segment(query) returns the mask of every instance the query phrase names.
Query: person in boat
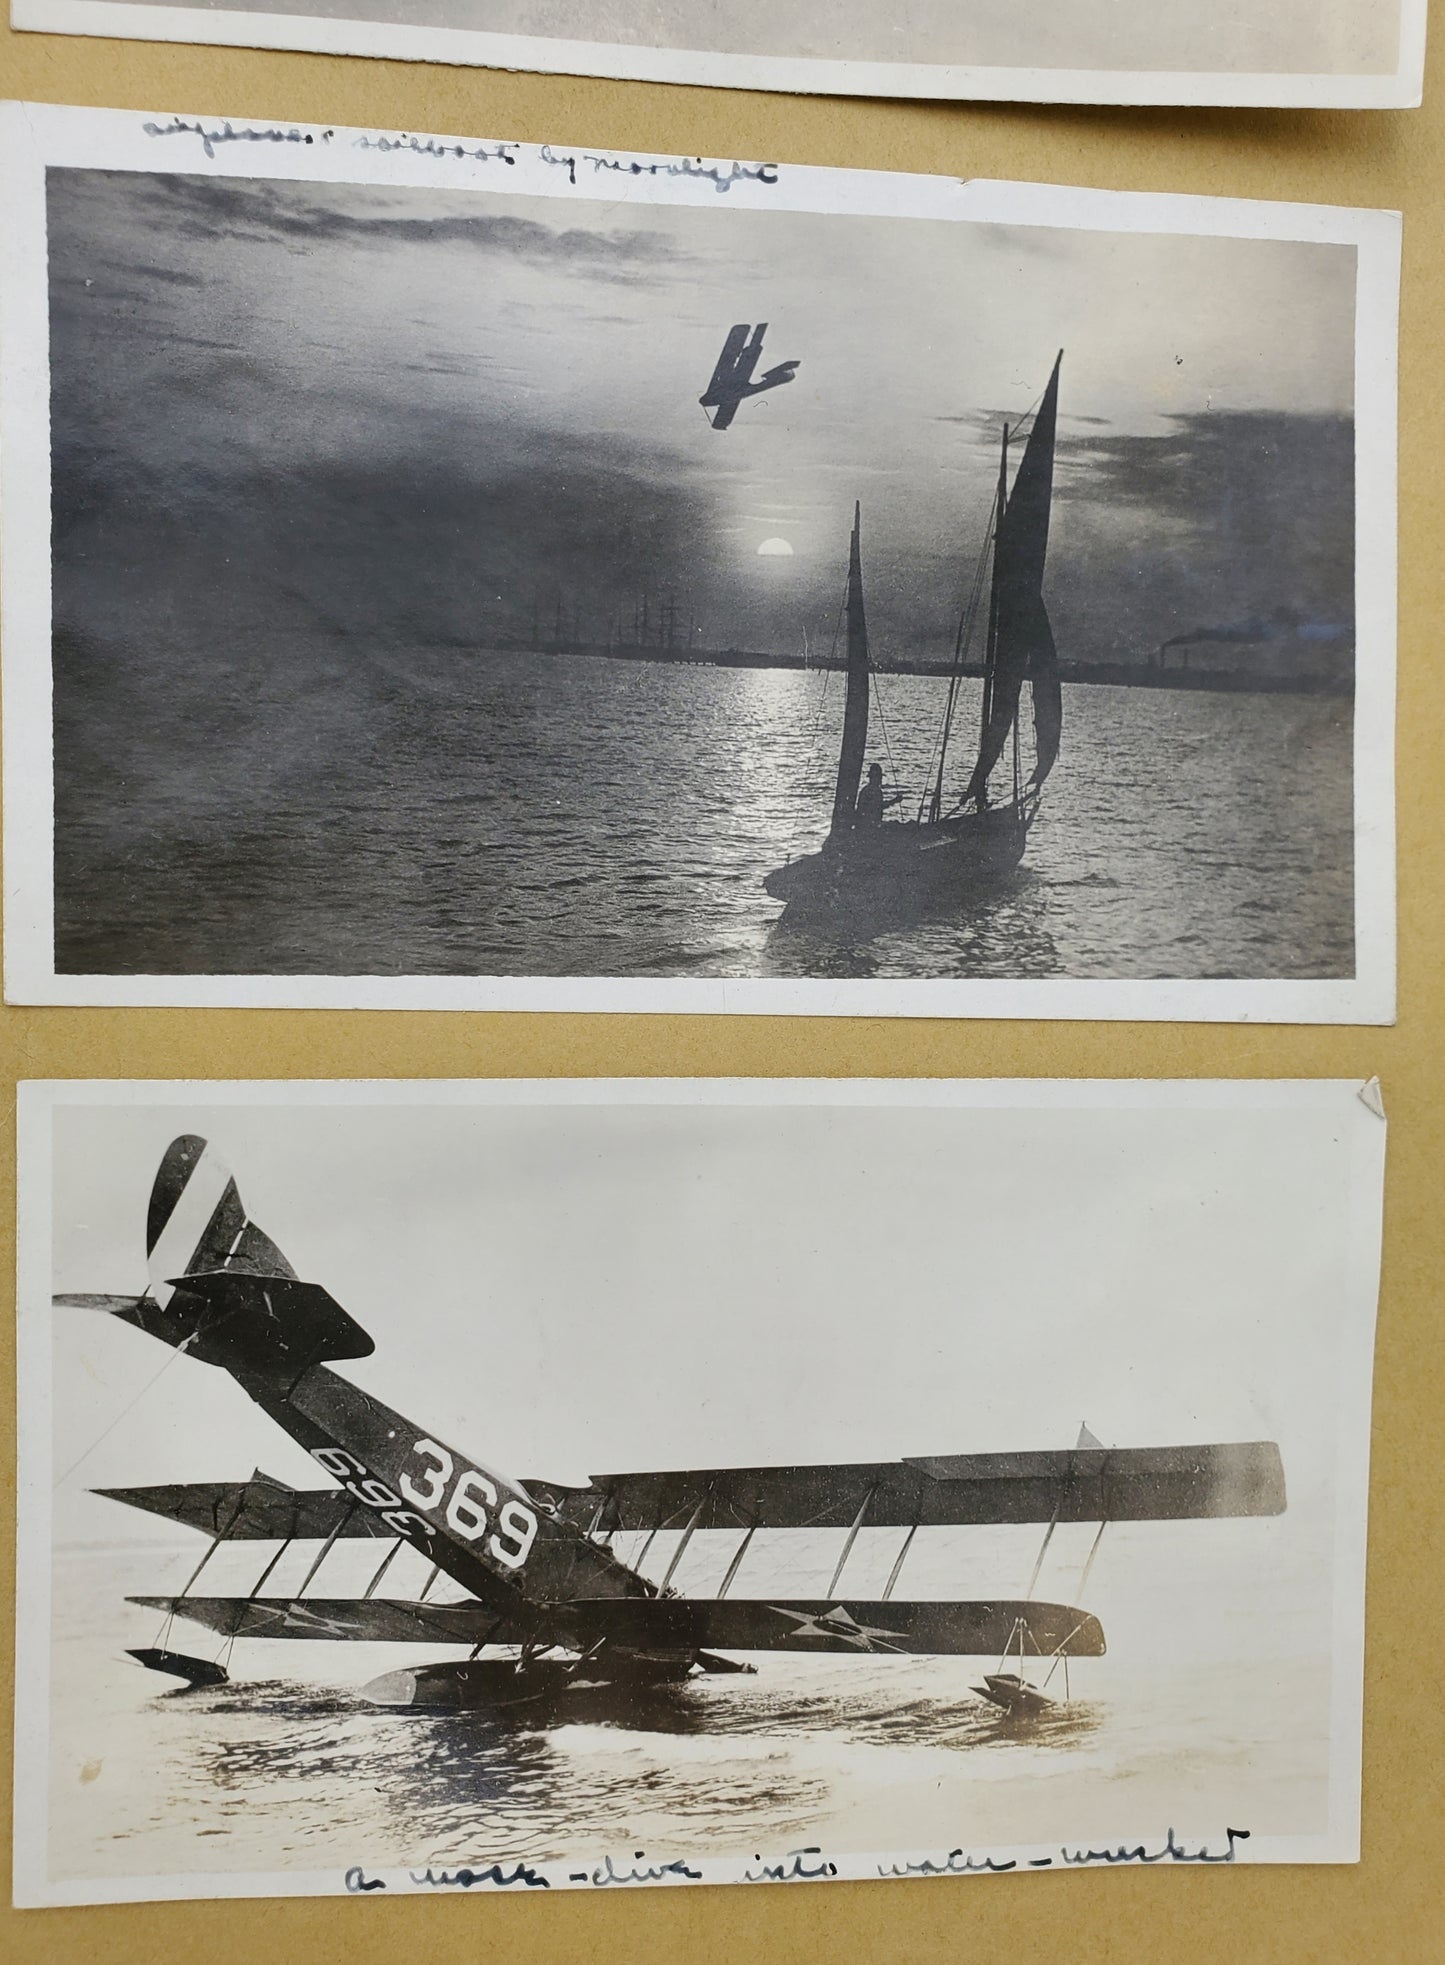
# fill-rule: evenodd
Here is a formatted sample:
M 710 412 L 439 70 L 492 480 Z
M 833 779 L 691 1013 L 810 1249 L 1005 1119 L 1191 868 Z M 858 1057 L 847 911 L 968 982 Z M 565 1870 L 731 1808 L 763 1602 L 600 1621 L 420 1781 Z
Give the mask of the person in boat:
M 855 824 L 860 827 L 871 827 L 881 825 L 885 809 L 901 801 L 902 793 L 884 794 L 882 766 L 875 761 L 869 766 L 867 780 L 859 792 L 855 809 Z

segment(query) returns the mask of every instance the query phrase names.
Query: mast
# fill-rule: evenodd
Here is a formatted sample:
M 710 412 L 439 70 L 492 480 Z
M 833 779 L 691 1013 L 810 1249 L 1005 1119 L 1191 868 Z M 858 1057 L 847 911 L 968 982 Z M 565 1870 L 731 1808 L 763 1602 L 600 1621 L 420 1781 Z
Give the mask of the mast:
M 1000 540 L 1003 536 L 1008 501 L 1007 478 L 1010 430 L 1006 421 L 1003 426 L 997 491 L 988 623 L 986 637 L 980 728 L 980 755 L 985 746 L 993 716 L 998 646 Z M 987 771 L 977 785 L 980 807 L 987 799 Z
M 986 577 L 991 567 L 1001 503 L 1005 489 L 1002 478 L 990 511 L 982 548 L 978 556 L 966 602 L 958 621 L 944 715 L 938 742 L 933 787 L 919 813 L 921 823 L 926 809 L 929 823 L 937 823 L 941 816 L 946 767 L 964 666 L 973 643 L 973 636 Z
M 851 539 L 846 608 L 847 650 L 847 684 L 843 727 L 830 837 L 849 831 L 853 827 L 868 734 L 870 665 L 861 570 L 861 506 L 855 503 L 855 514 Z

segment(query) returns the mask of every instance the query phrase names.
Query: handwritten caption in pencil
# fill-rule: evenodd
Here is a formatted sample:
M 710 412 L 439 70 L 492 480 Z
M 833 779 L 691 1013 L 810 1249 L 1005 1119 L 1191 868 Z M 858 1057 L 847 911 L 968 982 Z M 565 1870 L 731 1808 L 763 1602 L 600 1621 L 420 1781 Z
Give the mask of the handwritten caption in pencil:
M 830 1880 L 840 1876 L 840 1868 L 815 1844 L 766 1860 L 759 1854 L 732 1873 L 715 1865 L 708 1874 L 684 1860 L 648 1861 L 645 1850 L 634 1851 L 631 1861 L 618 1864 L 610 1855 L 594 1866 L 552 1874 L 525 1862 L 496 1862 L 450 1868 L 430 1866 L 389 1880 L 356 1864 L 345 1872 L 345 1890 L 355 1895 L 399 1890 L 547 1889 L 556 1886 L 604 1887 L 702 1882 L 781 1883 Z M 1171 1826 L 1162 1841 L 1095 1845 L 1060 1845 L 1056 1855 L 1013 1857 L 972 1854 L 960 1846 L 945 1853 L 874 1864 L 877 1876 L 885 1878 L 1019 1872 L 1031 1869 L 1180 1864 L 1234 1864 L 1251 1832 L 1229 1826 L 1222 1845 L 1182 1842 Z
M 214 160 L 220 148 L 235 145 L 272 145 L 310 147 L 323 150 L 348 138 L 353 149 L 384 155 L 404 153 L 437 160 L 515 166 L 524 147 L 515 142 L 477 143 L 404 133 L 380 134 L 306 130 L 293 126 L 237 126 L 226 120 L 211 123 L 174 116 L 167 123 L 145 122 L 142 132 L 153 139 L 192 137 L 198 140 L 206 158 Z M 778 183 L 777 164 L 713 163 L 698 157 L 644 158 L 598 153 L 558 151 L 545 143 L 534 152 L 541 165 L 564 172 L 570 185 L 577 185 L 580 173 L 659 179 L 694 179 L 708 182 L 723 195 L 736 183 L 748 181 L 768 186 Z

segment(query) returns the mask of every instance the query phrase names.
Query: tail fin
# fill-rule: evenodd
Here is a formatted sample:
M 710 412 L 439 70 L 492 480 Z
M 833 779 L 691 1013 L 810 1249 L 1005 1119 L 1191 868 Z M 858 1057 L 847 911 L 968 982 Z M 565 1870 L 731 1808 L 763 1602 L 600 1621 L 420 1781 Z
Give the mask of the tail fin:
M 324 1359 L 364 1357 L 374 1351 L 373 1339 L 318 1285 L 301 1282 L 280 1249 L 249 1219 L 230 1171 L 202 1138 L 186 1134 L 173 1141 L 163 1157 L 150 1195 L 146 1233 L 149 1288 L 139 1299 L 95 1298 L 90 1303 L 205 1362 L 244 1372 L 299 1372 Z
M 273 1242 L 249 1219 L 230 1169 L 203 1138 L 184 1134 L 173 1141 L 162 1158 L 152 1189 L 147 1215 L 146 1241 L 150 1294 L 163 1309 L 169 1302 L 177 1280 L 185 1276 L 223 1271 L 294 1280 L 296 1272 Z

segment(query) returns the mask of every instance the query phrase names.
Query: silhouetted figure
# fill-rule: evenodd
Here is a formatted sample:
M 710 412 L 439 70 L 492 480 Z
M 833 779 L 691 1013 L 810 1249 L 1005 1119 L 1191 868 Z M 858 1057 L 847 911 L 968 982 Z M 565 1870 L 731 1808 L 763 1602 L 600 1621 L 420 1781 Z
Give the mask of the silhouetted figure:
M 885 805 L 894 801 L 885 798 L 881 765 L 875 762 L 869 766 L 867 779 L 858 795 L 855 811 L 855 824 L 860 827 L 875 827 L 882 823 Z

